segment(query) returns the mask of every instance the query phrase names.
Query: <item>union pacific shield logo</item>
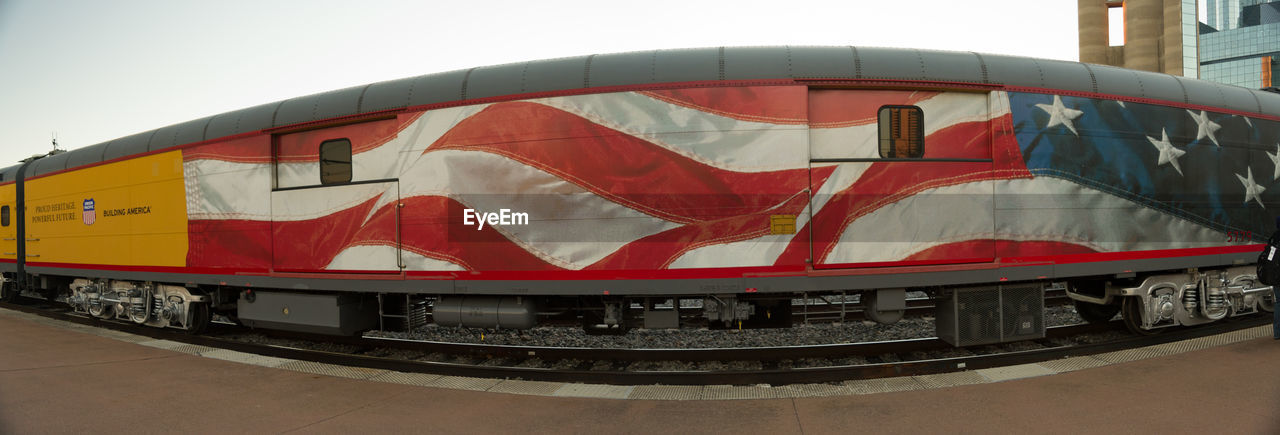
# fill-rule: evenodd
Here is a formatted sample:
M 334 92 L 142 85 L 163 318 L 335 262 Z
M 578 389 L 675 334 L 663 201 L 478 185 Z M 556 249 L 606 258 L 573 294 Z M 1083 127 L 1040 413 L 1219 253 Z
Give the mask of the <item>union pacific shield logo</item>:
M 90 199 L 85 199 L 83 203 L 83 221 L 85 225 L 92 225 L 96 220 L 96 216 L 95 205 L 94 201 L 91 197 Z

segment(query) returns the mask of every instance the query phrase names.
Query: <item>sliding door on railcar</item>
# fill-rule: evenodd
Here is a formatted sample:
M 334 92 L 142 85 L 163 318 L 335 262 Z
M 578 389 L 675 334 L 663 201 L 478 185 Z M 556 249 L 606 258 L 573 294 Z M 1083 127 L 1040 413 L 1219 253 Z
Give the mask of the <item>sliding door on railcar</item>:
M 815 268 L 871 267 L 989 262 L 995 259 L 994 235 L 991 106 L 988 93 L 916 90 L 878 90 L 814 89 L 809 94 L 811 172 L 825 175 L 813 179 L 812 261 Z
M 277 135 L 273 138 L 275 185 L 271 195 L 272 219 L 272 269 L 278 272 L 312 273 L 317 272 L 377 273 L 399 273 L 402 268 L 400 237 L 400 162 L 405 156 L 398 150 L 388 150 L 402 125 L 396 118 Z

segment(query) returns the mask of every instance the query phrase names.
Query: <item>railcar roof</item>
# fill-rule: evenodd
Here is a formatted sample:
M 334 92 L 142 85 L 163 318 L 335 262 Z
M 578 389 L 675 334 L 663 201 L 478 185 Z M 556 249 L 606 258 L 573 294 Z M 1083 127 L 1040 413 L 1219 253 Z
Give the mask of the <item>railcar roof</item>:
M 978 53 L 867 47 L 786 47 L 722 47 L 662 50 L 594 55 L 487 66 L 386 81 L 274 102 L 155 129 L 40 159 L 27 168 L 27 177 L 195 142 L 248 132 L 358 114 L 417 106 L 520 94 L 581 90 L 618 86 L 640 86 L 666 83 L 786 79 L 877 79 L 931 81 L 1046 88 L 1172 101 L 1280 117 L 1280 96 L 1261 91 L 1170 75 L 1075 62 Z M 0 183 L 14 180 L 19 166 L 0 169 Z

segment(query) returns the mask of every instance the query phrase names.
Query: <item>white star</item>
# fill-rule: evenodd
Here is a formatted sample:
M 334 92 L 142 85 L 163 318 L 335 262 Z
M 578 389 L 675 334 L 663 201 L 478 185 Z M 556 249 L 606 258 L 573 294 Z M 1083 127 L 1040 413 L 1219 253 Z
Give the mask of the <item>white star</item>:
M 1274 167 L 1273 180 L 1280 180 L 1280 143 L 1277 144 L 1277 154 L 1266 153 L 1270 158 L 1273 163 Z
M 1247 168 L 1247 177 L 1242 177 L 1236 173 L 1235 175 L 1242 183 L 1245 189 L 1245 199 L 1244 203 L 1246 204 L 1251 200 L 1256 200 L 1265 210 L 1265 206 L 1260 198 L 1260 194 L 1264 192 L 1265 188 L 1254 182 L 1251 172 L 1251 168 Z
M 1250 128 L 1254 128 L 1250 118 L 1246 116 L 1241 116 L 1244 120 L 1249 126 Z
M 1045 128 L 1050 128 L 1059 125 L 1064 125 L 1077 136 L 1079 135 L 1074 126 L 1072 121 L 1082 115 L 1083 111 L 1065 108 L 1059 95 L 1054 96 L 1053 104 L 1036 104 L 1036 106 L 1050 115 L 1050 119 Z
M 1181 171 L 1180 166 L 1177 159 L 1187 151 L 1177 149 L 1169 142 L 1166 131 L 1162 128 L 1162 136 L 1160 140 L 1150 136 L 1146 138 L 1156 147 L 1159 153 L 1158 166 L 1166 164 L 1171 164 L 1180 175 L 1183 175 Z
M 1220 145 L 1214 133 L 1221 128 L 1221 125 L 1211 121 L 1206 112 L 1202 110 L 1198 115 L 1190 110 L 1186 110 L 1193 118 L 1198 125 L 1197 140 L 1209 137 L 1215 145 L 1220 146 Z
M 1127 109 L 1127 108 L 1124 101 L 1116 100 L 1115 102 L 1123 109 Z

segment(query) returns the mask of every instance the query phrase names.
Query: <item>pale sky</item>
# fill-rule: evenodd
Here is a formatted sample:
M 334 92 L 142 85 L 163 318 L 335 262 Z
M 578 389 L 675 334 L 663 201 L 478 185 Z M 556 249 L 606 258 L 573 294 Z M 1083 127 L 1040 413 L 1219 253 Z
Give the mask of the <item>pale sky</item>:
M 140 1 L 0 0 L 0 168 L 48 150 L 55 131 L 61 148 L 71 150 L 176 123 L 274 101 L 373 82 L 472 67 L 560 57 L 656 49 L 720 46 L 841 45 L 900 47 L 982 52 L 1078 61 L 1076 0 L 753 1 L 716 2 L 651 0 L 635 2 L 537 0 L 515 1 L 303 1 L 182 0 Z

